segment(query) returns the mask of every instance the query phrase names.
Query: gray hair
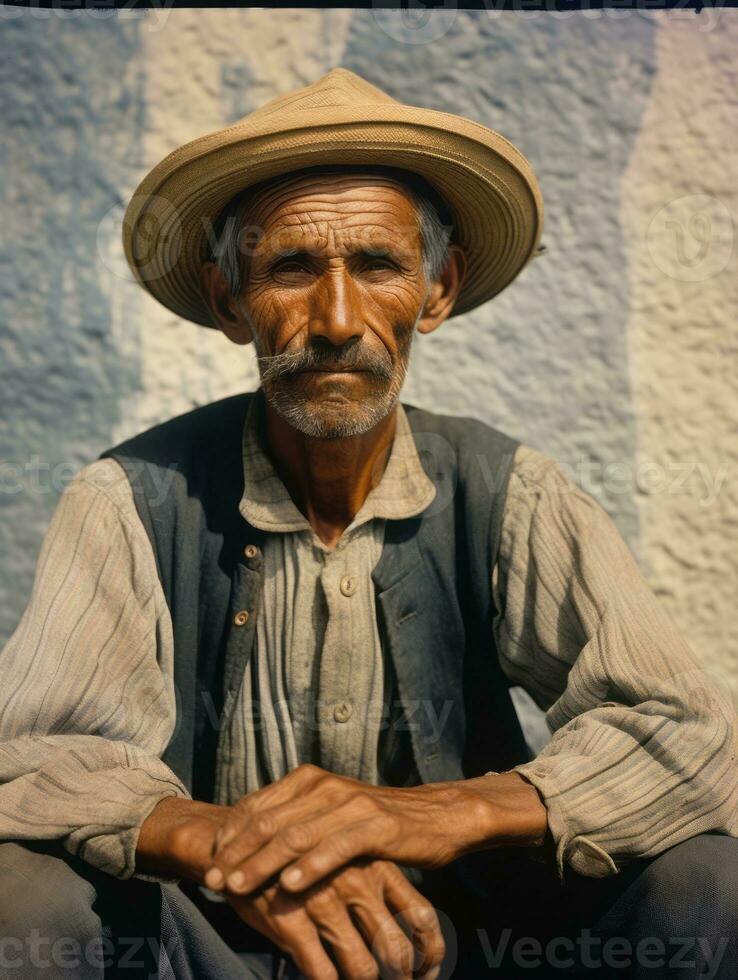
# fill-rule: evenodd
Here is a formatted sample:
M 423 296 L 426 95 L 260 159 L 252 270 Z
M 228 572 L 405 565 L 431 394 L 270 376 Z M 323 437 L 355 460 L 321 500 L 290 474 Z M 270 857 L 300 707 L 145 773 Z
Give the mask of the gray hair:
M 215 224 L 214 237 L 209 256 L 227 281 L 230 293 L 235 297 L 239 296 L 244 284 L 244 271 L 239 240 L 244 215 L 255 194 L 279 182 L 305 174 L 366 173 L 388 177 L 403 184 L 407 190 L 415 207 L 420 230 L 423 268 L 427 283 L 437 279 L 447 261 L 453 226 L 450 209 L 439 193 L 420 175 L 398 168 L 382 165 L 345 164 L 305 168 L 258 183 L 238 193 L 222 210 Z

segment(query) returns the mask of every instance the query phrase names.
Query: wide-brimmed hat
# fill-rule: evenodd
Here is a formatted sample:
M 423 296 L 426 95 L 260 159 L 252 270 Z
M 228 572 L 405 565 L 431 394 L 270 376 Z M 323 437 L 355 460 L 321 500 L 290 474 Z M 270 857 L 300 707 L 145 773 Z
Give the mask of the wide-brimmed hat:
M 314 83 L 271 100 L 232 125 L 200 137 L 172 151 L 147 174 L 134 193 L 124 216 L 123 241 L 126 258 L 138 281 L 156 299 L 179 316 L 205 326 L 214 326 L 200 289 L 200 267 L 210 254 L 214 223 L 222 208 L 240 191 L 265 179 L 309 167 L 332 164 L 382 164 L 420 174 L 443 196 L 453 214 L 453 241 L 464 247 L 468 270 L 451 315 L 464 313 L 492 298 L 508 285 L 538 252 L 543 225 L 543 197 L 530 163 L 516 147 L 497 132 L 457 114 L 402 104 L 358 75 L 344 68 L 334 68 Z

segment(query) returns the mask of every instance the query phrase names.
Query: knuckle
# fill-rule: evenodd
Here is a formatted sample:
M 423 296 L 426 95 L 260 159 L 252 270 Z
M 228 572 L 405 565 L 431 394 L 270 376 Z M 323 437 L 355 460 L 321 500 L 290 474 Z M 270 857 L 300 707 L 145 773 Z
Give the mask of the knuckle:
M 239 849 L 232 844 L 226 846 L 219 852 L 218 859 L 219 860 L 226 864 L 230 864 L 239 860 L 241 856 Z
M 255 831 L 259 836 L 270 837 L 276 833 L 277 829 L 277 824 L 275 818 L 270 813 L 261 813 L 255 820 L 253 825 Z
M 341 780 L 332 773 L 318 769 L 314 788 L 316 793 L 320 790 L 321 794 L 330 795 L 334 794 L 339 788 Z
M 300 851 L 304 851 L 310 849 L 314 844 L 314 833 L 308 825 L 304 824 L 295 824 L 286 828 L 282 833 L 283 840 L 290 849 Z
M 312 763 L 302 763 L 293 770 L 294 773 L 302 777 L 313 777 L 322 771 L 319 767 Z
M 429 903 L 419 903 L 414 911 L 418 925 L 422 928 L 429 928 L 427 929 L 437 928 L 439 924 L 436 909 Z
M 341 859 L 346 860 L 352 857 L 354 852 L 352 839 L 349 835 L 341 834 L 334 834 L 330 839 L 326 846 L 329 848 L 329 852 Z
M 435 965 L 443 961 L 446 954 L 446 944 L 442 936 L 433 936 L 431 940 L 427 943 L 426 949 L 427 955 L 432 963 Z
M 336 880 L 340 885 L 342 889 L 351 892 L 361 889 L 364 885 L 366 880 L 366 875 L 363 869 L 354 865 L 346 865 L 339 873 L 336 877 Z
M 427 951 L 428 957 L 432 965 L 439 965 L 443 960 L 446 953 L 446 945 L 442 938 L 436 942 L 429 944 Z
M 339 903 L 338 897 L 331 885 L 326 887 L 319 888 L 314 892 L 309 894 L 305 902 L 305 907 L 309 915 L 313 918 L 322 920 L 328 915 L 335 915 Z
M 383 859 L 370 859 L 365 866 L 366 871 L 379 881 L 385 883 L 391 884 L 396 883 L 400 885 L 409 884 L 407 879 L 400 869 L 394 862 Z
M 376 819 L 381 814 L 381 807 L 374 797 L 370 793 L 360 790 L 355 792 L 349 797 L 348 804 L 353 812 L 364 819 Z

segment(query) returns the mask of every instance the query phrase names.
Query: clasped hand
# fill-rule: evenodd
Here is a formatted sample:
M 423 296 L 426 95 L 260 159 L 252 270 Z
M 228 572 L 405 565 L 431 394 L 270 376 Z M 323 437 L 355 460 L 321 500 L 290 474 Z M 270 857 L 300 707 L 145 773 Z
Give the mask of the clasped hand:
M 438 974 L 445 950 L 437 914 L 430 902 L 413 887 L 396 864 L 437 869 L 466 853 L 508 843 L 532 846 L 542 845 L 547 829 L 546 809 L 536 789 L 517 772 L 401 788 L 376 786 L 331 773 L 312 765 L 302 765 L 282 779 L 224 808 L 185 800 L 171 805 L 162 800 L 165 847 L 156 821 L 140 841 L 137 854 L 157 853 L 163 846 L 167 856 L 162 867 L 180 869 L 212 889 L 221 891 L 240 916 L 291 954 L 309 980 L 330 980 L 338 976 L 320 941 L 327 940 L 344 978 L 375 977 L 377 964 L 384 963 L 394 977 L 425 969 L 429 980 Z
M 344 868 L 298 895 L 287 894 L 276 884 L 269 884 L 243 897 L 228 893 L 227 899 L 242 919 L 272 940 L 278 947 L 290 954 L 303 975 L 310 980 L 376 980 L 380 977 L 405 978 L 421 976 L 428 980 L 438 978 L 445 951 L 445 947 L 436 912 L 430 902 L 418 893 L 395 864 L 385 861 L 361 861 Z
M 248 795 L 233 805 L 214 836 L 210 860 L 204 861 L 206 886 L 226 892 L 228 900 L 241 917 L 290 953 L 304 975 L 321 979 L 338 976 L 321 942 L 326 940 L 343 977 L 376 977 L 383 966 L 382 976 L 436 978 L 446 950 L 438 918 L 433 905 L 412 886 L 394 862 L 436 868 L 453 859 L 458 851 L 460 820 L 454 804 L 465 796 L 467 818 L 471 813 L 468 796 L 448 784 L 401 789 L 374 786 L 303 764 L 281 780 Z
M 489 826 L 492 807 L 481 797 L 452 783 L 428 784 L 405 789 L 376 786 L 338 775 L 309 764 L 298 767 L 281 780 L 248 795 L 235 804 L 215 837 L 211 866 L 205 876 L 205 884 L 214 890 L 224 889 L 233 894 L 248 894 L 277 876 L 279 885 L 288 892 L 301 892 L 354 860 L 362 857 L 383 859 L 418 867 L 433 868 L 442 867 L 467 849 L 473 841 L 468 829 Z

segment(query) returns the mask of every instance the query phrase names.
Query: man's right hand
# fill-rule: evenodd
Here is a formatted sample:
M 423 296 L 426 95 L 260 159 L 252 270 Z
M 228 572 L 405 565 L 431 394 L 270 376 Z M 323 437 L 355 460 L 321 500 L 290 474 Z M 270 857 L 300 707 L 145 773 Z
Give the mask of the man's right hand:
M 420 976 L 433 980 L 439 975 L 445 949 L 437 914 L 430 902 L 420 895 L 394 863 L 382 860 L 371 860 L 344 867 L 304 892 L 296 895 L 288 894 L 276 884 L 270 884 L 246 896 L 224 893 L 241 918 L 290 955 L 308 980 L 374 980 L 379 977 L 405 979 Z M 334 960 L 329 957 L 326 946 L 330 947 Z
M 387 860 L 360 859 L 340 869 L 304 892 L 289 894 L 273 882 L 245 896 L 222 892 L 242 919 L 290 955 L 308 980 L 326 980 L 386 977 L 411 978 L 414 970 L 430 980 L 437 976 L 446 949 L 434 906 L 414 888 L 397 865 Z M 169 796 L 158 803 L 141 827 L 136 848 L 136 871 L 186 878 L 204 885 L 204 874 L 210 864 L 215 836 L 232 808 Z M 335 963 L 329 957 L 326 945 L 330 947 Z

